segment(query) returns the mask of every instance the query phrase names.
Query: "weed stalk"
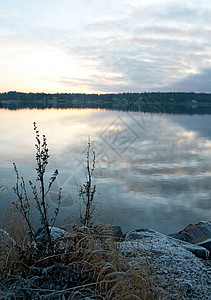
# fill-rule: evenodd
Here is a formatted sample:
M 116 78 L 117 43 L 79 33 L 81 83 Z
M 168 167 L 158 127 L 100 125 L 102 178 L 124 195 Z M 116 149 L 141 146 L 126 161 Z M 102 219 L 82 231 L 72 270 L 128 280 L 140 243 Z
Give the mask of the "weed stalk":
M 93 185 L 92 182 L 93 175 L 95 168 L 95 162 L 96 164 L 95 157 L 95 153 L 91 145 L 91 141 L 89 137 L 88 142 L 87 152 L 86 161 L 86 180 L 84 184 L 80 187 L 79 196 L 82 199 L 85 206 L 85 211 L 83 215 L 81 211 L 80 212 L 80 221 L 82 226 L 91 227 L 92 225 L 92 216 L 94 211 L 93 200 L 94 202 L 94 197 L 96 190 L 96 185 Z

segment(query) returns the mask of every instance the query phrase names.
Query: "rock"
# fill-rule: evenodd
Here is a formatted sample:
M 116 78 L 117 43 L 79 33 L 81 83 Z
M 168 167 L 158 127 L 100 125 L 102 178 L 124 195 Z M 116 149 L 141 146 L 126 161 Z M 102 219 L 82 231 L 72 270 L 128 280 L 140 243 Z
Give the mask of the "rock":
M 60 228 L 54 227 L 49 227 L 50 231 L 51 238 L 54 240 L 63 239 L 63 238 L 68 236 L 70 234 L 65 230 Z M 36 234 L 36 238 L 37 240 L 41 240 L 44 236 L 44 228 L 40 228 L 40 230 L 39 228 Z
M 151 229 L 139 229 L 141 230 L 131 231 L 125 234 L 125 241 L 130 240 L 128 241 L 135 240 L 140 240 L 143 244 L 143 246 L 147 245 L 150 251 L 150 247 L 153 251 L 161 252 L 165 250 L 171 254 L 174 252 L 176 253 L 180 251 L 182 252 L 183 249 L 190 252 L 196 256 L 196 257 L 204 259 L 208 259 L 210 254 L 210 252 L 206 249 L 205 248 L 198 245 L 194 245 L 190 243 L 180 240 L 174 238 L 160 233 L 155 231 Z
M 119 226 L 107 224 L 102 224 L 95 226 L 96 231 L 97 229 L 98 234 L 103 235 L 107 235 L 111 233 L 115 238 L 121 238 L 123 235 L 121 227 Z
M 152 229 L 137 229 L 139 230 L 134 230 L 126 232 L 123 236 L 124 239 L 134 240 L 138 239 L 143 238 L 143 234 L 142 233 L 146 232 L 146 234 L 149 233 L 156 233 L 156 231 Z
M 197 245 L 205 248 L 211 253 L 211 239 L 208 239 L 202 242 L 197 244 Z
M 193 244 L 197 244 L 211 238 L 211 223 L 207 221 L 200 221 L 200 222 L 196 224 L 192 224 L 188 225 L 185 229 L 179 232 L 179 235 L 185 238 L 185 242 L 186 241 Z
M 55 239 L 61 239 L 67 236 L 68 234 L 68 232 L 64 229 L 59 228 L 55 227 L 51 227 L 50 230 L 51 230 L 50 233 L 52 238 Z
M 186 241 L 185 237 L 182 235 L 178 233 L 173 233 L 175 234 L 168 234 L 168 236 L 172 237 L 179 240 Z
M 180 245 L 183 247 L 188 251 L 189 251 L 195 255 L 196 257 L 201 258 L 207 260 L 209 258 L 210 254 L 210 253 L 205 247 L 201 246 L 194 245 L 187 242 L 181 241 L 180 240 Z
M 181 289 L 186 296 L 191 296 L 193 294 L 194 290 L 193 286 L 190 280 L 184 280 L 181 284 Z
M 71 234 L 65 230 L 60 228 L 54 227 L 49 227 L 50 231 L 51 240 L 52 246 L 53 251 L 56 253 L 69 250 L 72 249 L 72 241 Z M 46 251 L 49 251 L 49 246 L 47 236 L 46 236 L 44 228 L 39 228 L 36 234 L 36 242 L 32 243 L 35 249 L 39 253 L 46 253 Z

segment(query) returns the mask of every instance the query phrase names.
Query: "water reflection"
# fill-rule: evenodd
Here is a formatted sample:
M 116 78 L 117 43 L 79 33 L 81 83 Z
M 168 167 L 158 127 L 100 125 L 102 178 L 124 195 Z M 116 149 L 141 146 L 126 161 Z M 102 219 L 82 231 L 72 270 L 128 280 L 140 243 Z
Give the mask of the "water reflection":
M 97 166 L 95 176 L 95 181 L 97 188 L 96 203 L 103 215 L 104 221 L 112 220 L 116 224 L 121 225 L 125 231 L 130 229 L 150 227 L 165 233 L 177 231 L 181 229 L 189 223 L 197 222 L 202 219 L 209 220 L 211 205 L 211 191 L 210 187 L 211 171 L 210 159 L 211 149 L 211 133 L 209 127 L 211 116 L 161 115 L 142 113 L 98 110 L 100 109 L 50 109 L 42 110 L 32 109 L 12 111 L 1 109 L 0 114 L 1 121 L 0 132 L 0 183 L 8 186 L 9 192 L 5 192 L 0 200 L 2 219 L 5 210 L 14 198 L 12 187 L 15 182 L 15 175 L 12 166 L 12 162 L 16 162 L 20 172 L 26 179 L 31 179 L 35 180 L 34 163 L 34 141 L 33 122 L 36 121 L 41 132 L 46 134 L 51 156 L 47 174 L 48 177 L 57 167 L 60 172 L 60 176 L 55 184 L 49 197 L 52 211 L 55 205 L 58 187 L 63 187 L 63 202 L 60 217 L 61 221 L 78 210 L 78 188 L 84 180 L 86 147 L 88 135 L 91 137 L 95 149 Z

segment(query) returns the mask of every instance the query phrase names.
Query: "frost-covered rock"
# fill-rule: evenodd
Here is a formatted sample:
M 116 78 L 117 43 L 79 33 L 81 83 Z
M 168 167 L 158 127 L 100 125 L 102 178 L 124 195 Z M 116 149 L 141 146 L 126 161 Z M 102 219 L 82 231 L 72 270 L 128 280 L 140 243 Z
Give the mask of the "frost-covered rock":
M 186 241 L 193 244 L 197 244 L 210 238 L 211 238 L 211 223 L 207 221 L 200 221 L 199 223 L 195 224 L 191 224 L 189 225 L 183 230 L 178 233 L 181 237 L 185 238 L 185 242 Z
M 156 251 L 163 252 L 164 250 L 170 254 L 178 253 L 180 251 L 182 254 L 184 251 L 188 251 L 200 258 L 207 259 L 209 259 L 208 258 L 210 254 L 208 250 L 198 245 L 194 245 L 184 241 L 176 239 L 172 237 L 162 234 L 151 229 L 145 229 L 147 230 L 142 230 L 132 231 L 128 232 L 125 236 L 126 240 L 138 240 L 143 244 L 142 247 L 148 249 L 148 250 L 153 249 L 151 250 Z
M 183 248 L 189 251 L 195 255 L 196 257 L 204 259 L 208 259 L 210 255 L 210 254 L 209 250 L 205 249 L 207 248 L 199 245 L 194 245 L 187 242 L 186 242 L 172 238 L 172 240 L 175 244 L 175 242 L 182 246 Z M 171 239 L 169 236 L 169 240 Z
M 202 242 L 197 244 L 198 245 L 207 249 L 210 253 L 211 256 L 211 238 L 209 239 L 208 239 Z
M 51 250 L 49 247 L 49 241 L 44 228 L 39 228 L 35 236 L 37 240 L 33 242 L 32 245 L 38 254 L 39 256 L 40 254 L 41 253 L 46 254 L 49 250 L 49 248 L 51 252 L 52 250 L 56 253 L 68 250 L 72 249 L 72 241 L 71 234 L 67 231 L 64 229 L 56 227 L 49 227 L 51 239 Z
M 193 249 L 197 251 L 202 250 L 205 256 L 208 251 L 201 247 L 179 240 L 173 238 L 150 229 L 148 230 L 141 230 L 128 232 L 125 236 L 125 241 L 120 244 L 120 250 L 123 255 L 127 256 L 131 265 L 140 263 L 140 268 L 146 267 L 150 264 L 156 277 L 161 283 L 162 288 L 166 291 L 169 291 L 169 296 L 163 299 L 178 299 L 178 288 L 179 290 L 179 299 L 194 300 L 210 300 L 211 290 L 211 274 L 210 261 L 198 259 L 193 253 Z
M 69 234 L 66 230 L 56 227 L 49 227 L 50 231 L 51 238 L 54 240 L 63 239 L 63 238 L 68 236 Z M 40 230 L 39 228 L 36 234 L 36 239 L 39 240 L 43 239 L 44 235 L 45 235 L 45 231 L 44 228 L 40 228 Z
M 172 237 L 179 240 L 186 241 L 185 237 L 182 235 L 178 233 L 174 233 L 172 234 L 168 234 L 168 236 Z
M 50 227 L 50 233 L 52 238 L 55 239 L 60 239 L 65 237 L 70 234 L 64 229 L 59 228 L 55 227 Z

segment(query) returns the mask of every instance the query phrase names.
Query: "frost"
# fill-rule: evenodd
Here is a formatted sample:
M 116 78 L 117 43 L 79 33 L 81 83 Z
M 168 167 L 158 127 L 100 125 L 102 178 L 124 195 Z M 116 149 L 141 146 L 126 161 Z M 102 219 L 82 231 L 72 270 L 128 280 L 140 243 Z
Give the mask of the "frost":
M 131 264 L 135 263 L 134 257 L 138 255 L 140 259 L 140 262 L 146 261 L 151 264 L 156 274 L 160 279 L 163 278 L 163 288 L 170 290 L 172 299 L 177 299 L 177 291 L 179 286 L 181 300 L 182 299 L 189 299 L 193 300 L 204 299 L 210 299 L 211 291 L 211 274 L 210 261 L 204 261 L 196 256 L 197 253 L 206 256 L 203 258 L 208 258 L 209 251 L 202 247 L 178 240 L 150 229 L 151 230 L 135 231 L 131 231 L 126 234 L 125 241 L 121 243 L 120 250 L 123 254 L 128 256 L 131 260 Z

